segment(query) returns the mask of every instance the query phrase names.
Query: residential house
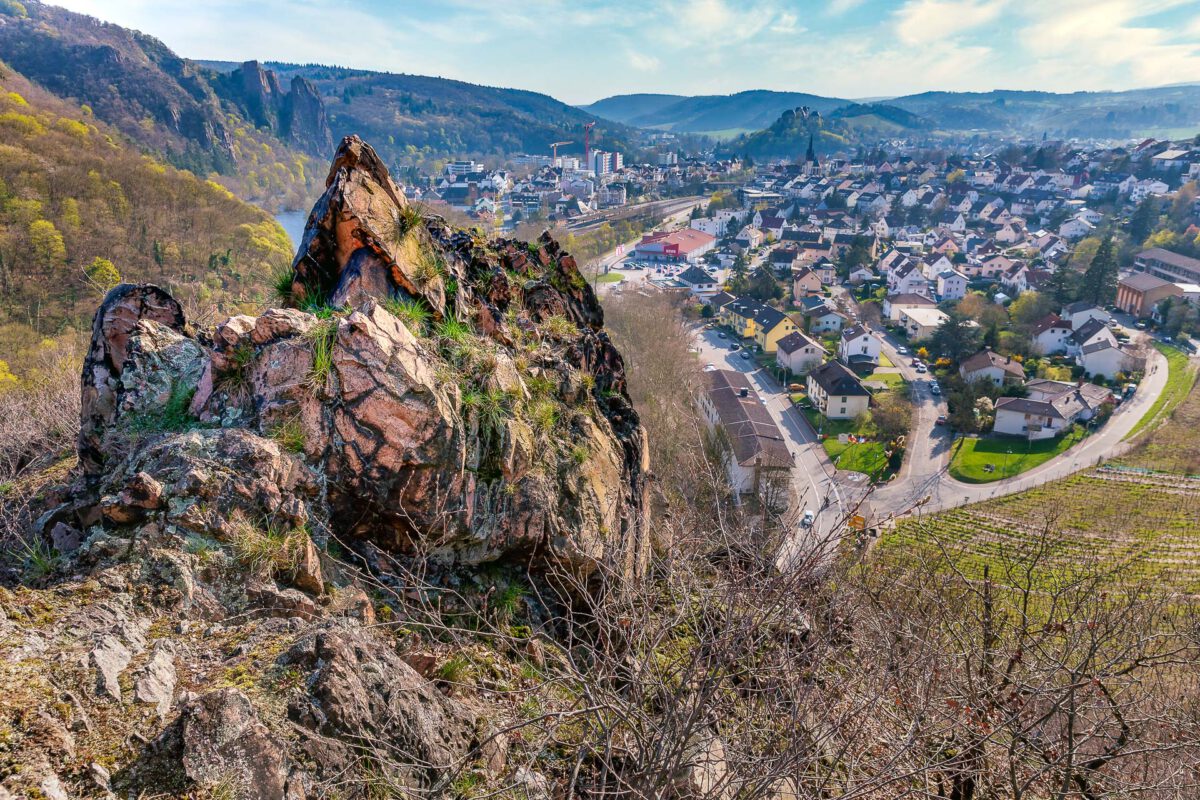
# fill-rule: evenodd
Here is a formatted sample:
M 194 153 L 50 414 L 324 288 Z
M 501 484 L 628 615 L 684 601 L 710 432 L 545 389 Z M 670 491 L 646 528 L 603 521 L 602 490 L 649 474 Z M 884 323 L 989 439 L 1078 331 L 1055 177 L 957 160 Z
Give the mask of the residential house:
M 801 267 L 793 272 L 793 287 L 792 292 L 794 300 L 799 301 L 809 296 L 822 293 L 823 285 L 819 276 L 810 267 Z
M 1015 383 L 1023 383 L 1026 377 L 1024 369 L 1021 364 L 1010 357 L 999 354 L 989 348 L 979 352 L 963 361 L 959 367 L 960 375 L 966 383 L 971 384 L 981 381 L 987 381 L 997 386 Z
M 843 327 L 846 321 L 846 317 L 825 303 L 822 297 L 809 297 L 801 302 L 801 312 L 805 321 L 805 329 L 812 334 L 839 332 Z
M 996 401 L 993 431 L 998 434 L 1024 437 L 1031 441 L 1052 438 L 1061 434 L 1073 424 L 1092 419 L 1106 403 L 1112 403 L 1112 395 L 1107 389 L 1091 384 L 1078 385 L 1048 380 L 1035 380 L 1028 384 L 1029 394 L 1028 398 L 1002 397 Z
M 907 309 L 920 308 L 935 308 L 937 303 L 925 295 L 913 294 L 888 295 L 883 301 L 882 308 L 884 317 L 893 322 L 899 322 L 901 312 Z
M 922 271 L 918 262 L 908 261 L 891 271 L 888 281 L 888 294 L 920 294 L 928 296 L 930 294 L 929 281 Z
M 791 332 L 798 329 L 792 319 L 779 310 L 750 299 L 738 299 L 726 305 L 721 311 L 720 321 L 729 326 L 743 339 L 753 339 L 763 353 L 774 353 L 779 340 Z
M 837 361 L 831 361 L 813 369 L 808 373 L 807 384 L 808 398 L 815 408 L 828 419 L 854 419 L 869 409 L 870 393 L 847 367 Z
M 836 265 L 826 257 L 822 257 L 809 266 L 817 275 L 824 285 L 831 285 L 835 283 L 837 279 L 836 272 Z
M 1071 241 L 1076 241 L 1090 235 L 1095 229 L 1095 225 L 1080 217 L 1076 217 L 1067 220 L 1060 225 L 1058 231 L 1058 235 L 1064 239 Z
M 690 293 L 701 300 L 705 300 L 721 291 L 721 285 L 714 276 L 700 267 L 693 265 L 675 277 L 678 281 L 686 285 Z
M 776 363 L 796 375 L 803 374 L 821 363 L 827 352 L 824 347 L 800 331 L 794 331 L 778 341 L 776 353 Z
M 1116 337 L 1109 327 L 1099 320 L 1092 319 L 1084 321 L 1078 328 L 1074 328 L 1072 334 L 1067 343 L 1067 353 L 1077 356 L 1086 346 L 1101 341 L 1107 341 L 1115 345 L 1117 342 Z
M 930 338 L 941 324 L 949 318 L 947 314 L 933 307 L 917 307 L 900 310 L 899 322 L 910 340 L 916 342 Z
M 1116 302 L 1118 308 L 1137 317 L 1146 317 L 1151 315 L 1160 301 L 1168 297 L 1182 296 L 1183 290 L 1171 282 L 1149 272 L 1136 272 L 1119 279 Z
M 1119 373 L 1127 372 L 1141 368 L 1140 360 L 1114 341 L 1100 339 L 1084 345 L 1076 360 L 1088 376 L 1111 380 Z
M 949 300 L 962 299 L 967 292 L 968 280 L 966 276 L 956 270 L 950 269 L 937 274 L 936 295 L 942 301 Z
M 1090 320 L 1097 320 L 1106 325 L 1112 320 L 1111 316 L 1106 310 L 1085 301 L 1077 301 L 1063 307 L 1060 316 L 1071 324 L 1072 328 L 1079 328 L 1086 322 Z
M 734 241 L 739 246 L 746 250 L 751 250 L 760 246 L 765 242 L 765 235 L 759 230 L 750 226 L 745 226 L 738 234 Z
M 730 370 L 716 370 L 704 373 L 707 384 L 699 399 L 699 404 L 710 427 L 723 429 L 731 451 L 728 461 L 728 478 L 733 489 L 740 495 L 763 493 L 774 474 L 785 480 L 794 463 L 785 438 L 744 373 Z
M 882 341 L 863 325 L 853 325 L 842 330 L 839 342 L 838 357 L 842 362 L 852 367 L 878 365 L 880 360 Z
M 1064 320 L 1058 315 L 1051 313 L 1035 324 L 1030 333 L 1034 349 L 1041 355 L 1053 355 L 1067 352 L 1073 332 L 1073 324 L 1068 320 Z

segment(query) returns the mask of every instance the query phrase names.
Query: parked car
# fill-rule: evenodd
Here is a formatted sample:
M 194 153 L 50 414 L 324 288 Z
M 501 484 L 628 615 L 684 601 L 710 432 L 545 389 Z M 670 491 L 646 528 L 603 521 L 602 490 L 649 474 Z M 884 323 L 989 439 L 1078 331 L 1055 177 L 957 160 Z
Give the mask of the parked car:
M 719 331 L 717 335 L 719 336 L 717 337 L 722 339 L 726 338 L 726 334 L 722 331 Z
M 901 355 L 908 355 L 909 351 L 907 347 L 903 346 L 897 347 L 897 353 Z
M 916 367 L 916 372 L 919 374 L 923 374 L 928 372 L 927 368 L 923 363 L 918 363 Z
M 742 358 L 746 359 L 750 359 L 752 358 L 752 354 L 751 353 L 747 351 L 743 351 L 741 354 Z
M 1135 323 L 1135 327 L 1140 330 L 1145 330 L 1147 326 L 1146 322 L 1142 321 L 1138 321 Z
M 737 343 L 732 343 L 730 346 L 730 350 L 733 351 L 737 351 L 741 349 L 741 345 Z
M 803 528 L 811 528 L 815 521 L 815 512 L 810 509 L 806 509 L 800 522 L 800 526 Z
M 944 415 L 939 415 L 936 419 L 935 424 L 939 426 L 943 426 L 947 424 L 947 417 Z
M 910 363 L 911 368 L 912 367 L 916 367 L 921 364 L 921 360 L 918 358 L 913 358 Z
M 931 394 L 936 396 L 941 395 L 942 391 L 940 385 L 937 383 L 932 383 L 930 387 Z

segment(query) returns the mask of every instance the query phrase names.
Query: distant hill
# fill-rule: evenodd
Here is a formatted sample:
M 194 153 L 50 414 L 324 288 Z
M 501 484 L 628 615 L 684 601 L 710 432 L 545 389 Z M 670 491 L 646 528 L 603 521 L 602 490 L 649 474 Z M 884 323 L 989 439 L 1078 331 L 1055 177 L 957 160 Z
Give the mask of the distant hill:
M 1182 137 L 1187 131 L 1200 132 L 1200 84 L 1184 83 L 1165 87 L 1117 92 L 1083 92 L 1063 94 L 1049 92 L 1000 90 L 978 93 L 930 92 L 894 98 L 852 101 L 809 94 L 758 90 L 722 96 L 683 97 L 661 94 L 617 95 L 583 107 L 587 110 L 630 125 L 680 132 L 733 134 L 767 129 L 785 110 L 804 106 L 829 116 L 839 108 L 852 107 L 865 136 L 868 128 L 884 136 L 897 132 L 890 123 L 898 123 L 901 129 L 912 128 L 911 121 L 892 117 L 893 111 L 876 120 L 865 119 L 861 107 L 899 109 L 920 116 L 929 130 L 1034 135 L 1046 133 L 1057 138 L 1125 138 L 1154 135 Z
M 530 153 L 550 154 L 550 143 L 569 140 L 572 144 L 559 148 L 560 153 L 583 154 L 583 123 L 599 120 L 592 132 L 593 146 L 632 154 L 638 151 L 640 134 L 630 126 L 612 122 L 538 92 L 485 86 L 450 79 L 323 66 L 274 63 L 265 64 L 282 79 L 303 78 L 315 85 L 323 98 L 335 139 L 354 132 L 369 140 L 389 163 L 411 164 L 462 156 L 483 157 Z M 230 70 L 234 65 L 222 62 L 204 62 L 215 69 Z
M 615 121 L 631 124 L 634 119 L 655 114 L 676 103 L 689 99 L 683 95 L 663 94 L 651 94 L 647 93 L 612 96 L 588 105 L 580 106 L 581 110 Z
M 245 198 L 275 206 L 294 194 L 297 201 L 309 202 L 315 190 L 307 157 L 328 158 L 332 145 L 321 102 L 312 87 L 294 83 L 286 90 L 257 66 L 225 76 L 178 56 L 154 37 L 31 0 L 20 5 L 0 6 L 0 61 L 55 95 L 85 106 L 91 113 L 172 165 L 204 175 L 214 174 Z
M 147 157 L 94 114 L 53 95 L 0 64 L 0 358 L 18 371 L 45 338 L 87 332 L 98 299 L 115 280 L 150 281 L 169 288 L 201 320 L 215 311 L 230 313 L 253 308 L 270 298 L 273 274 L 291 263 L 291 245 L 283 231 L 267 213 L 237 198 L 219 185 Z
M 715 133 L 758 130 L 769 126 L 785 110 L 797 107 L 808 107 L 823 113 L 845 105 L 850 101 L 803 93 L 751 90 L 729 95 L 678 97 L 670 95 L 625 95 L 606 98 L 583 108 L 589 111 L 632 125 L 678 132 L 701 133 Z
M 923 134 L 932 130 L 932 124 L 924 118 L 903 109 L 884 104 L 850 104 L 823 115 L 819 110 L 807 107 L 786 110 L 765 129 L 739 136 L 725 143 L 721 149 L 731 155 L 747 154 L 755 158 L 779 158 L 800 159 L 805 153 L 811 136 L 818 155 L 856 144 L 873 143 L 882 138 Z
M 984 93 L 930 92 L 891 99 L 888 104 L 921 115 L 940 129 L 962 131 L 974 130 L 1031 135 L 1045 133 L 1053 137 L 1127 138 L 1153 135 L 1182 137 L 1187 131 L 1200 132 L 1200 85 L 1184 85 L 1119 92 L 1083 92 L 1060 94 L 1047 92 L 998 90 Z

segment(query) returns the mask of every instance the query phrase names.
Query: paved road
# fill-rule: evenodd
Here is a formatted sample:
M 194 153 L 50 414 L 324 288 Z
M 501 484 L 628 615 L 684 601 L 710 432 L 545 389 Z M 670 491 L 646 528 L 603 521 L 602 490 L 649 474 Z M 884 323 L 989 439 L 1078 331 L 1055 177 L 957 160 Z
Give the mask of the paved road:
M 1123 454 L 1130 446 L 1122 441 L 1157 399 L 1165 387 L 1168 375 L 1167 360 L 1156 350 L 1150 350 L 1148 370 L 1133 398 L 1123 404 L 1098 431 L 1061 455 L 1035 468 L 1014 477 L 985 484 L 967 484 L 954 479 L 944 470 L 931 474 L 913 474 L 876 490 L 871 497 L 871 504 L 878 520 L 891 514 L 901 514 L 919 504 L 921 513 L 928 513 L 1026 490 L 1050 481 L 1066 477 L 1101 460 Z
M 774 421 L 781 431 L 795 462 L 792 472 L 792 488 L 800 511 L 810 509 L 816 513 L 816 522 L 812 529 L 805 531 L 803 539 L 793 540 L 793 545 L 807 547 L 803 552 L 834 542 L 847 515 L 860 494 L 854 482 L 847 484 L 838 480 L 838 473 L 806 420 L 792 404 L 786 392 L 766 371 L 759 368 L 753 359 L 742 358 L 744 350 L 730 351 L 731 339 L 720 337 L 717 331 L 699 327 L 695 331 L 696 346 L 699 350 L 698 358 L 702 365 L 712 364 L 715 368 L 736 370 L 747 374 Z M 789 549 L 780 555 L 781 561 L 787 561 L 796 556 L 796 552 Z

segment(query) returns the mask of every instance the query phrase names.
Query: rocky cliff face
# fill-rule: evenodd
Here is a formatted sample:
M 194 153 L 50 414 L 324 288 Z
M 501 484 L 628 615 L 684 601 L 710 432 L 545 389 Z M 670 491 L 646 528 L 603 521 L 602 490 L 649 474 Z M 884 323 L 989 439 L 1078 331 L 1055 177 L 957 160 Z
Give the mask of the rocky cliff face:
M 138 795 L 274 798 L 322 797 L 340 785 L 345 796 L 367 796 L 371 784 L 444 797 L 463 768 L 504 773 L 508 744 L 481 706 L 432 681 L 445 654 L 405 628 L 393 631 L 376 617 L 416 620 L 431 596 L 446 591 L 433 613 L 476 602 L 455 587 L 494 585 L 500 573 L 580 592 L 601 566 L 629 575 L 646 567 L 646 438 L 625 392 L 622 360 L 603 330 L 601 309 L 572 259 L 547 237 L 535 243 L 488 239 L 423 216 L 408 204 L 369 145 L 351 137 L 341 144 L 295 260 L 283 306 L 197 331 L 168 292 L 150 285 L 119 285 L 100 304 L 83 373 L 79 467 L 72 483 L 47 489 L 33 547 L 49 555 L 29 586 L 0 589 L 0 682 L 12 689 L 0 701 L 0 798 Z M 508 776 L 534 796 L 545 796 L 546 780 L 525 770 Z
M 393 553 L 468 564 L 510 559 L 566 566 L 586 575 L 603 561 L 633 570 L 645 561 L 645 436 L 625 392 L 622 360 L 603 330 L 601 309 L 572 259 L 547 238 L 535 244 L 484 238 L 420 216 L 407 202 L 370 146 L 351 137 L 340 147 L 294 263 L 287 308 L 228 319 L 211 332 L 191 335 L 177 302 L 155 286 L 122 286 L 112 291 L 98 311 L 84 377 L 81 464 L 97 498 L 118 498 L 143 475 L 175 487 L 172 522 L 196 517 L 192 493 L 179 483 L 188 468 L 179 451 L 196 445 L 239 473 L 267 458 L 286 461 L 289 481 L 224 498 L 250 516 L 314 524 L 352 541 L 369 541 Z M 293 494 L 292 474 L 323 490 L 311 497 Z M 285 429 L 296 443 L 295 453 L 278 453 L 273 441 Z M 153 421 L 165 417 L 188 431 L 158 435 Z M 198 533 L 219 533 L 218 515 L 199 523 Z M 76 527 L 87 527 L 89 512 L 76 508 Z M 131 443 L 131 425 L 148 434 Z
M 257 61 L 248 61 L 232 73 L 228 84 L 238 88 L 233 97 L 256 126 L 269 128 L 274 134 L 308 152 L 324 156 L 333 150 L 332 136 L 328 123 L 324 103 L 314 85 L 300 76 L 293 77 L 288 92 L 283 90 L 275 73 L 262 67 Z

